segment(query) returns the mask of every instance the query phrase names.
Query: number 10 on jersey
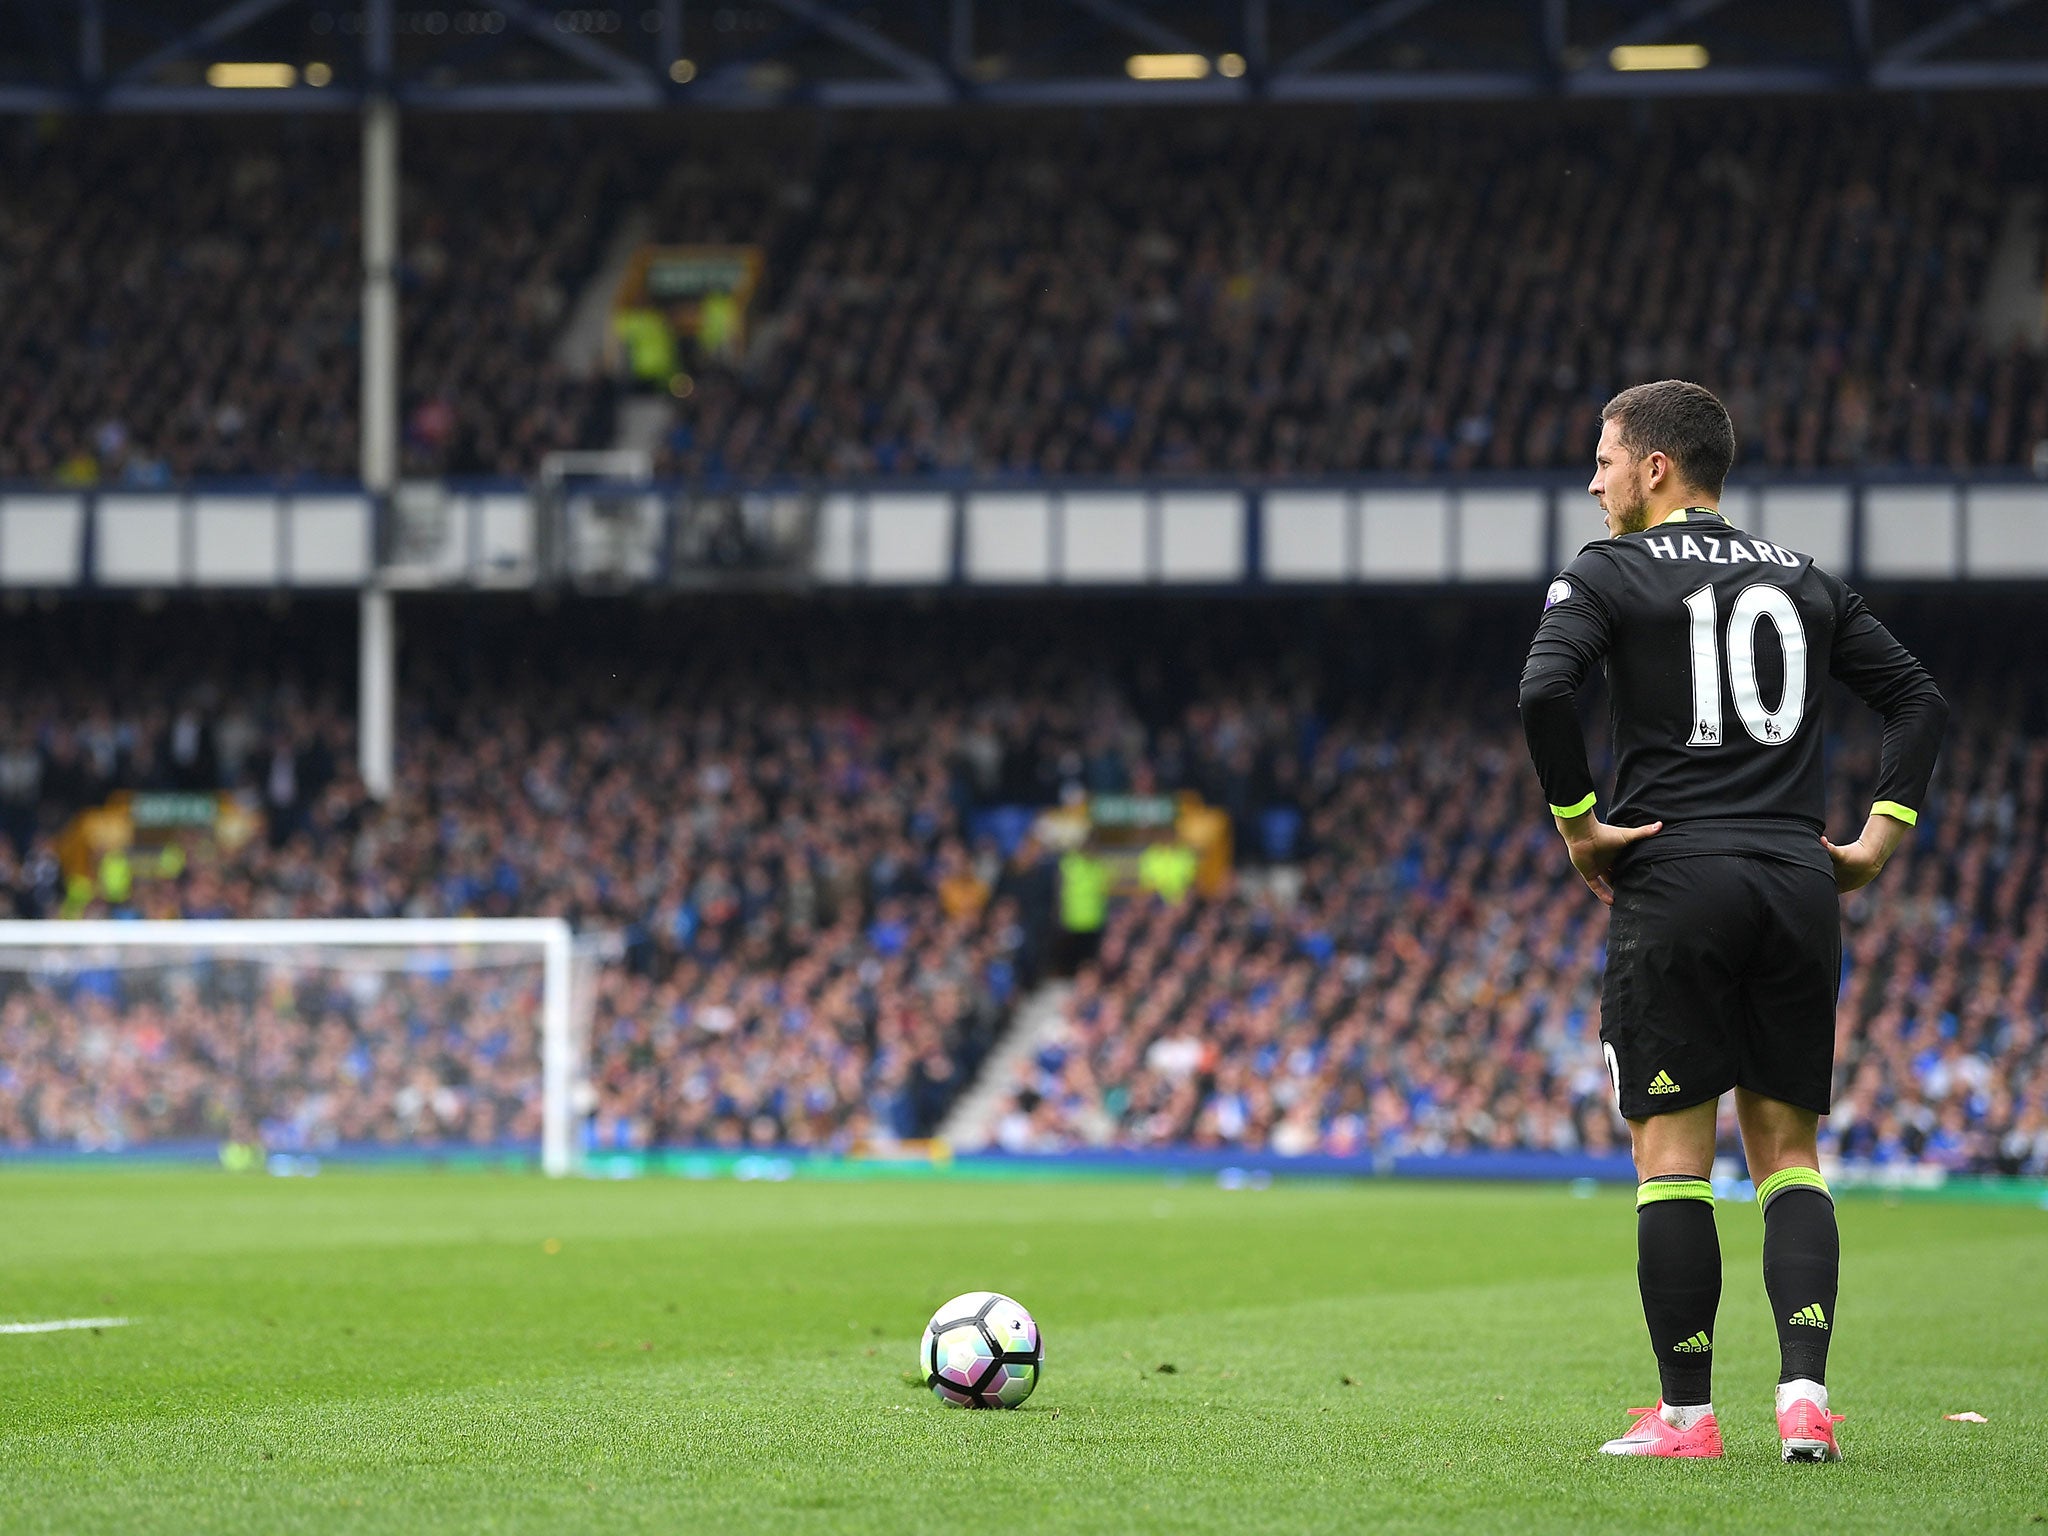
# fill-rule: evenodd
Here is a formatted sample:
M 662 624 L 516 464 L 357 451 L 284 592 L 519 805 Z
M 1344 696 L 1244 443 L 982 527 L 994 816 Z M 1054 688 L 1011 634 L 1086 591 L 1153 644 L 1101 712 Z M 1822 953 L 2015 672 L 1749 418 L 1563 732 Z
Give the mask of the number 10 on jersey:
M 1727 623 L 1725 654 L 1737 715 L 1748 734 L 1761 745 L 1772 746 L 1788 743 L 1800 728 L 1806 700 L 1808 644 L 1801 617 L 1789 594 L 1777 586 L 1761 582 L 1740 592 Z M 1684 600 L 1691 615 L 1691 653 L 1694 705 L 1691 747 L 1718 747 L 1724 743 L 1723 646 L 1715 588 L 1707 585 Z M 1766 709 L 1758 682 L 1756 644 L 1758 625 L 1767 619 L 1776 627 L 1784 658 L 1784 687 L 1776 709 Z

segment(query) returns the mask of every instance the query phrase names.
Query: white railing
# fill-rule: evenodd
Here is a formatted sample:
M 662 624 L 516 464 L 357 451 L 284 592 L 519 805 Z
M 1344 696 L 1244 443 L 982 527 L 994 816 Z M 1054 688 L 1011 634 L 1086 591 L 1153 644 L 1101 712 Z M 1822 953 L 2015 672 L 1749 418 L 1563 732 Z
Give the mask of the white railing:
M 1468 482 L 1393 486 L 1383 482 L 1301 487 L 822 487 L 809 557 L 783 573 L 794 580 L 844 586 L 1151 586 L 1491 584 L 1543 581 L 1586 541 L 1601 536 L 1599 511 L 1576 485 Z M 564 512 L 549 492 L 408 484 L 392 500 L 380 550 L 377 506 L 363 494 L 0 491 L 0 589 L 207 590 L 310 588 L 522 588 L 578 579 L 592 549 L 630 534 L 635 558 L 618 560 L 613 585 L 671 584 L 679 579 L 673 525 L 683 499 L 638 478 L 606 482 L 617 495 L 587 496 Z M 1846 577 L 1863 581 L 2048 580 L 2048 479 L 1916 482 L 1786 481 L 1731 486 L 1725 508 L 1752 531 L 1806 552 Z M 627 492 L 639 498 L 633 528 L 615 526 Z

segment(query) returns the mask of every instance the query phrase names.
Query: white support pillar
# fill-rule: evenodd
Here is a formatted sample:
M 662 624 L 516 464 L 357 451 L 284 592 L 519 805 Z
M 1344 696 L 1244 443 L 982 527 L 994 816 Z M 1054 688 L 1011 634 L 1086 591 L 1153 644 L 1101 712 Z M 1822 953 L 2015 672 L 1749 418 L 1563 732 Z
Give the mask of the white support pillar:
M 387 94 L 370 97 L 363 115 L 362 172 L 363 289 L 361 334 L 360 463 L 362 483 L 384 517 L 398 477 L 399 377 L 396 274 L 399 216 L 399 126 L 397 105 Z M 377 569 L 359 599 L 359 772 L 372 798 L 388 798 L 394 783 L 396 695 L 396 628 L 393 598 Z
M 543 919 L 550 927 L 544 943 L 542 1072 L 543 1078 L 542 1164 L 545 1173 L 554 1178 L 568 1175 L 575 1166 L 578 1111 L 575 1101 L 577 1082 L 572 996 L 573 944 L 567 923 L 559 919 Z
M 396 625 L 392 593 L 381 585 L 366 588 L 359 597 L 359 770 L 368 794 L 380 801 L 388 798 L 394 786 L 396 694 Z

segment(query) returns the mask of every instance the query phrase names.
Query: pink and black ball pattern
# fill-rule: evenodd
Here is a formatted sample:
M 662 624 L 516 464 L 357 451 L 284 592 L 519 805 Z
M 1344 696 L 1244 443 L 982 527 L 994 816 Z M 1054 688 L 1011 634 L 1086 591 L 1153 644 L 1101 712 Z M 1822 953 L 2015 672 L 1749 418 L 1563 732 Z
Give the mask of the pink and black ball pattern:
M 935 1312 L 921 1342 L 920 1366 L 932 1391 L 950 1406 L 988 1409 L 1017 1407 L 1035 1390 L 1043 1361 L 1042 1341 L 1036 1321 L 1012 1298 L 982 1291 L 957 1297 Z

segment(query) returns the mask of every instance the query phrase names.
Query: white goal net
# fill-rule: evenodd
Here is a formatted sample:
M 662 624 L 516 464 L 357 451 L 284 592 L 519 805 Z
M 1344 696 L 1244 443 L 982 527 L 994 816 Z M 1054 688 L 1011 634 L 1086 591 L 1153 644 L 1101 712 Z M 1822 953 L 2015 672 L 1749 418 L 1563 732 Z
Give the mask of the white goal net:
M 331 1155 L 449 1151 L 536 1152 L 548 1174 L 565 1174 L 576 1162 L 585 1042 L 579 1029 L 575 950 L 567 923 L 554 919 L 0 922 L 0 1150 L 106 1152 L 225 1148 L 232 1153 Z

